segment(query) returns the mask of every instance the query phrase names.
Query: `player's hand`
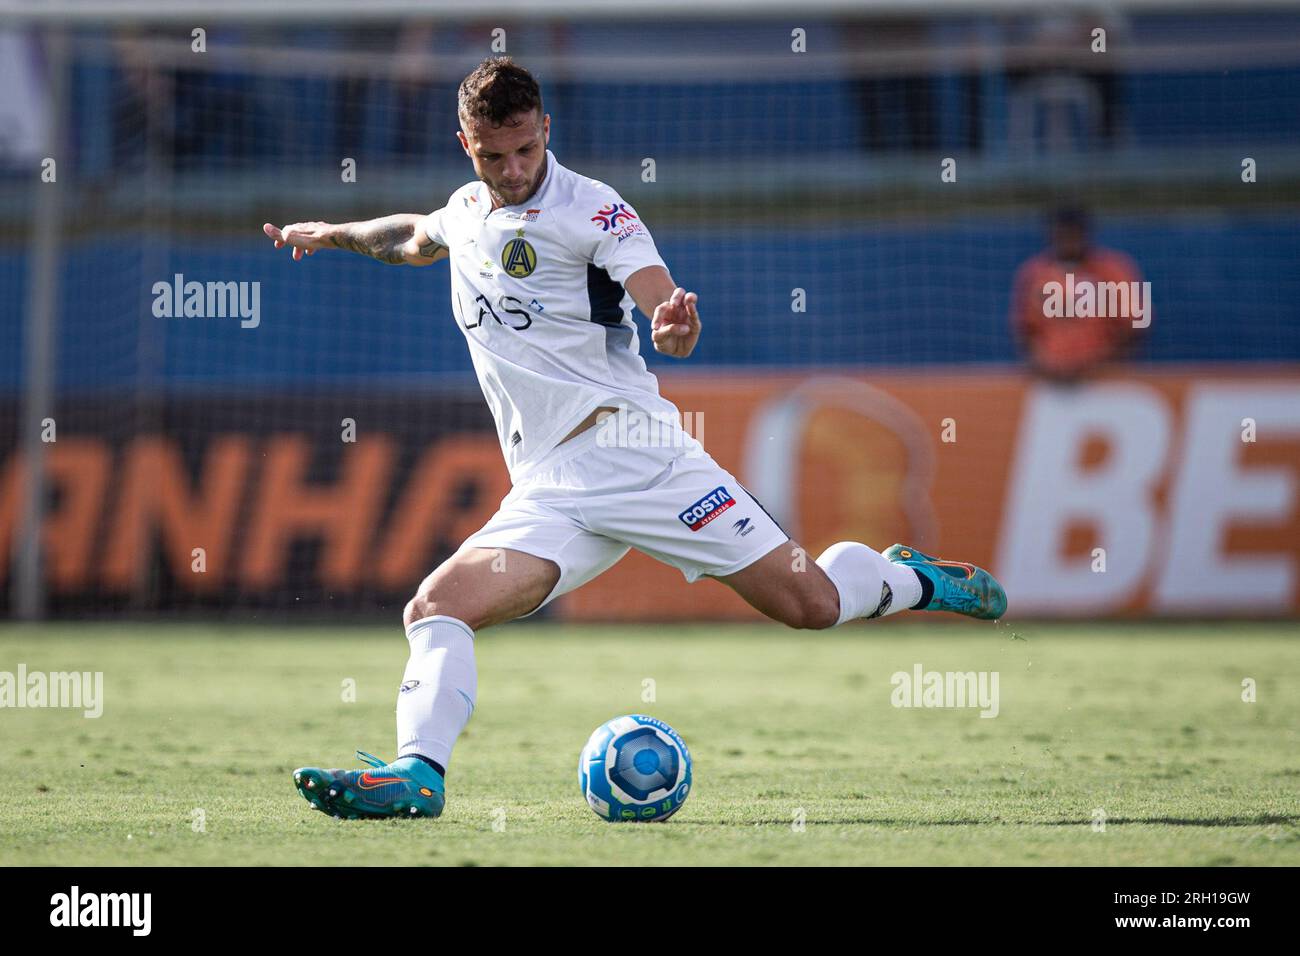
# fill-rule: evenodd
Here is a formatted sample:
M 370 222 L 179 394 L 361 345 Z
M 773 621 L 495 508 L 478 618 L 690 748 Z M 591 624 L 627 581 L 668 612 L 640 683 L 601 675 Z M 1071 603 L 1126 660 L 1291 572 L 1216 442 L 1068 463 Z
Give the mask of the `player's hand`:
M 333 224 L 322 222 L 303 222 L 286 225 L 281 229 L 268 222 L 263 225 L 263 232 L 274 241 L 275 249 L 289 246 L 293 248 L 292 256 L 295 261 L 301 260 L 304 255 L 312 255 L 317 249 L 334 247 L 330 237 L 334 228 Z
M 683 288 L 677 287 L 669 299 L 656 307 L 651 321 L 652 341 L 657 352 L 683 359 L 691 354 L 701 334 L 701 324 L 696 307 L 698 297 L 696 293 L 687 293 Z

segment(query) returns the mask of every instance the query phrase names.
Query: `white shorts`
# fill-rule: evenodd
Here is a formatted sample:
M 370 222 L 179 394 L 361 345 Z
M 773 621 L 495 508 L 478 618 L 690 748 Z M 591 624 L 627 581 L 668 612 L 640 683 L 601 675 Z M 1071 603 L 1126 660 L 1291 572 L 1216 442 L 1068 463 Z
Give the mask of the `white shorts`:
M 557 597 L 579 587 L 614 565 L 632 548 L 679 569 L 688 582 L 736 573 L 782 544 L 789 538 L 759 503 L 691 437 L 683 433 L 676 447 L 614 447 L 597 443 L 598 425 L 551 450 L 518 480 L 488 523 L 464 542 L 460 548 L 512 549 L 553 561 L 560 567 L 558 584 L 533 613 Z

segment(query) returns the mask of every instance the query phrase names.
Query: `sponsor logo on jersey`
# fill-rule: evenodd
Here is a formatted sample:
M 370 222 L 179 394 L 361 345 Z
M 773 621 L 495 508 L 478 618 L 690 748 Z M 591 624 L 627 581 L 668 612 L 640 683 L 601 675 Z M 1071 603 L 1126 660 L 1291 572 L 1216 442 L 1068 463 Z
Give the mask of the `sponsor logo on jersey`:
M 679 513 L 679 520 L 694 532 L 698 531 L 714 520 L 737 503 L 724 486 L 720 486 Z
M 407 680 L 400 685 L 400 693 L 406 693 L 420 686 L 420 680 Z
M 596 212 L 591 218 L 592 222 L 598 224 L 604 232 L 608 232 L 619 227 L 623 222 L 630 222 L 637 219 L 636 215 L 627 209 L 624 203 L 609 203 Z
M 733 527 L 737 536 L 746 536 L 755 529 L 750 518 L 747 517 L 734 522 Z
M 523 236 L 523 230 L 519 230 L 517 236 L 508 242 L 501 253 L 501 266 L 507 274 L 515 278 L 525 278 L 535 270 L 537 263 L 537 257 L 534 248 Z
M 527 209 L 521 218 L 525 221 L 536 221 L 542 210 L 540 209 Z
M 591 221 L 599 225 L 604 232 L 613 232 L 619 243 L 633 236 L 646 234 L 646 230 L 635 214 L 626 208 L 624 203 L 609 203 L 591 217 Z
M 544 307 L 538 299 L 534 298 L 529 304 L 529 308 L 530 308 L 539 313 L 544 312 Z

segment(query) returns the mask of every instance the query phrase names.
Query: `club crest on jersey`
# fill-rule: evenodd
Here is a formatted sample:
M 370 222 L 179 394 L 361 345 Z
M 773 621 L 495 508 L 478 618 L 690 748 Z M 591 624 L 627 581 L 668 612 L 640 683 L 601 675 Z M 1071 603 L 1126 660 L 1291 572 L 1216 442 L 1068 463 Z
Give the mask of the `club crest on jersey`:
M 698 531 L 736 504 L 734 497 L 723 486 L 719 486 L 679 513 L 678 518 L 693 532 Z
M 510 240 L 503 249 L 501 256 L 501 266 L 507 274 L 515 278 L 523 278 L 528 276 L 535 270 L 537 263 L 536 253 L 533 246 L 523 237 L 523 229 L 517 232 L 516 237 Z

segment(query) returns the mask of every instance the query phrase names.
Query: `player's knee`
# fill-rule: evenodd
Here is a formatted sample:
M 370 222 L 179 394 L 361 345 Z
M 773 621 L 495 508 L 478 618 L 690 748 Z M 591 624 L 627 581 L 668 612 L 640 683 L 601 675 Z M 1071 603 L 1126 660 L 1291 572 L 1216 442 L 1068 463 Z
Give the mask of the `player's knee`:
M 434 609 L 435 603 L 421 592 L 416 594 L 406 605 L 403 614 L 403 626 L 408 628 L 417 621 L 432 616 L 436 613 Z
M 436 615 L 450 616 L 464 621 L 471 629 L 476 630 L 483 625 L 480 620 L 468 620 L 474 615 L 466 615 L 464 608 L 452 608 L 431 589 L 421 588 L 405 607 L 403 615 L 403 625 L 408 628 L 414 623 Z

